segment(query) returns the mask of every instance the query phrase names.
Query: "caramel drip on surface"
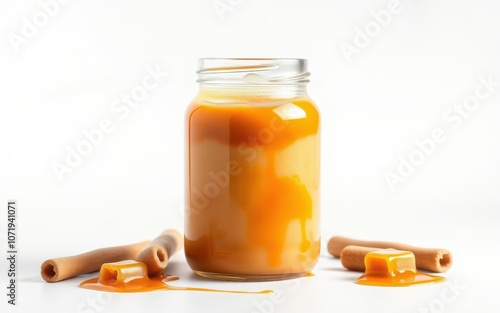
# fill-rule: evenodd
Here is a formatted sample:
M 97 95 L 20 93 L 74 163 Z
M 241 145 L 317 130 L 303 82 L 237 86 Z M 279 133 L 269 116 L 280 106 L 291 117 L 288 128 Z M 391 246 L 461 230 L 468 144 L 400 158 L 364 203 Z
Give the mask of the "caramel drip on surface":
M 167 276 L 163 274 L 151 278 L 145 277 L 132 280 L 126 283 L 103 283 L 98 281 L 98 277 L 87 280 L 80 284 L 81 287 L 94 290 L 112 292 L 145 292 L 158 290 L 185 291 L 217 292 L 241 294 L 268 294 L 274 292 L 271 290 L 265 290 L 253 292 L 248 291 L 224 290 L 203 288 L 171 286 L 165 283 L 168 281 L 174 281 L 180 278 L 173 276 Z
M 270 290 L 266 290 L 254 292 L 248 291 L 223 290 L 191 287 L 179 287 L 166 284 L 166 282 L 180 279 L 175 276 L 168 276 L 164 274 L 152 277 L 148 277 L 147 268 L 144 262 L 128 261 L 103 264 L 99 276 L 82 282 L 79 286 L 88 289 L 111 292 L 143 292 L 159 290 L 218 292 L 245 294 L 267 294 L 273 292 Z
M 375 286 L 390 286 L 397 287 L 414 285 L 419 284 L 423 284 L 436 283 L 445 281 L 444 277 L 426 274 L 416 271 L 415 258 L 413 253 L 409 251 L 403 251 L 391 249 L 384 249 L 370 252 L 366 255 L 364 260 L 366 269 L 364 274 L 357 281 L 358 284 Z

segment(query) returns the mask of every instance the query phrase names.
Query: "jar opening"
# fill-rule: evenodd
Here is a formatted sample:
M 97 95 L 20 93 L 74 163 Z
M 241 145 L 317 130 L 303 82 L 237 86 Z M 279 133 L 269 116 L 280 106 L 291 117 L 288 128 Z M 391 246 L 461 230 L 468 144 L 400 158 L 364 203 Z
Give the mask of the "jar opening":
M 309 82 L 308 78 L 310 74 L 307 68 L 307 59 L 278 58 L 203 58 L 199 60 L 198 72 L 198 83 L 209 84 L 223 84 L 246 85 L 290 85 L 305 84 Z

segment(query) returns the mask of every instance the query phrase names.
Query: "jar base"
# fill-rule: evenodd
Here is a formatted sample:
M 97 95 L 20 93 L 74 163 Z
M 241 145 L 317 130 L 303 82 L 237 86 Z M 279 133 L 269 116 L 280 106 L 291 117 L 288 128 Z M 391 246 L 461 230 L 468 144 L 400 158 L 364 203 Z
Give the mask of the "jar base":
M 217 273 L 200 271 L 194 271 L 194 273 L 200 276 L 211 279 L 229 281 L 252 282 L 273 281 L 284 280 L 298 278 L 305 276 L 309 273 L 307 272 L 293 273 L 271 274 L 258 275 L 240 274 Z

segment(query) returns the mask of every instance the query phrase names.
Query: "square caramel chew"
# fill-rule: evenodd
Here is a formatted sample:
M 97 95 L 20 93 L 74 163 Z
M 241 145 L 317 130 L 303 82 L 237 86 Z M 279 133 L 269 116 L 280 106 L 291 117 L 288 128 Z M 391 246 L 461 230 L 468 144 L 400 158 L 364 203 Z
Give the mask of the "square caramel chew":
M 392 249 L 386 249 L 382 250 L 379 250 L 367 253 L 364 260 L 366 269 L 365 271 L 365 275 L 370 275 L 388 277 L 395 277 L 409 272 L 416 273 L 416 268 L 415 257 L 413 253 L 409 251 L 404 251 Z
M 147 267 L 146 267 L 145 263 L 131 260 L 119 261 L 121 262 L 107 263 L 103 264 L 100 271 L 98 283 L 127 283 L 135 279 L 145 278 L 148 277 Z

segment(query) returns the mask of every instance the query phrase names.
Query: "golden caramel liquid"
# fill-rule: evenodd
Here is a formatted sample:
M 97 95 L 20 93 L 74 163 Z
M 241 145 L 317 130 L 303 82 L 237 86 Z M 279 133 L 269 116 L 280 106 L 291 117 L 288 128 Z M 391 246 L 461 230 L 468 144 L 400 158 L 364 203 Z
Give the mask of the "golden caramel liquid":
M 366 269 L 364 274 L 357 281 L 358 284 L 375 286 L 388 286 L 395 287 L 444 282 L 445 278 L 440 276 L 430 275 L 416 271 L 415 257 L 413 253 L 409 251 L 404 251 L 392 249 L 385 249 L 367 253 L 364 260 Z
M 185 255 L 190 266 L 197 274 L 214 278 L 244 280 L 270 280 L 303 276 L 313 269 L 317 261 L 320 249 L 319 182 L 319 115 L 313 102 L 305 97 L 286 99 L 271 99 L 263 97 L 241 96 L 224 103 L 213 103 L 226 95 L 216 94 L 204 94 L 196 99 L 189 107 L 187 113 L 187 151 L 185 239 Z
M 272 293 L 272 290 L 255 291 L 257 292 L 245 291 L 225 290 L 189 287 L 179 287 L 166 284 L 166 282 L 180 279 L 175 276 L 168 276 L 163 274 L 151 277 L 148 276 L 147 268 L 145 263 L 131 260 L 124 260 L 126 261 L 111 263 L 106 263 L 102 265 L 99 275 L 99 277 L 86 280 L 80 284 L 81 287 L 94 290 L 112 292 L 145 292 L 159 290 L 195 291 L 216 292 L 236 293 L 243 294 L 263 294 Z

